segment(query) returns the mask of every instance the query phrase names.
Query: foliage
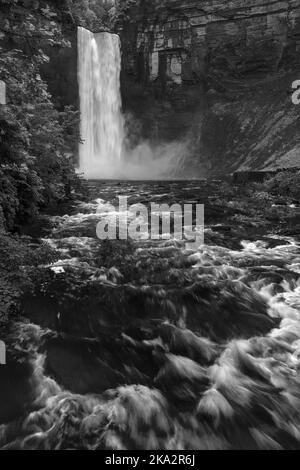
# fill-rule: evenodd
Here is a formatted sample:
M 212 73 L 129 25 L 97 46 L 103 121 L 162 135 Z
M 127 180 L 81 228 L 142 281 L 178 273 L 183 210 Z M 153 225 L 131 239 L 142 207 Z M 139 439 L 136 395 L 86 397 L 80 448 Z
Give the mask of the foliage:
M 70 44 L 65 40 L 58 15 L 65 2 L 34 0 L 1 0 L 0 5 L 0 80 L 5 81 L 7 88 L 7 106 L 0 106 L 0 324 L 6 321 L 10 315 L 17 311 L 19 297 L 28 281 L 25 266 L 34 266 L 56 260 L 56 254 L 47 246 L 31 247 L 28 241 L 9 234 L 5 231 L 21 231 L 22 225 L 30 222 L 43 206 L 69 197 L 74 187 L 78 185 L 70 152 L 71 145 L 78 136 L 78 112 L 69 107 L 59 112 L 55 107 L 46 85 L 41 77 L 40 69 L 48 60 L 47 51 L 52 47 L 66 47 Z
M 67 0 L 67 6 L 75 24 L 82 26 L 93 31 L 96 31 L 110 29 L 114 29 L 118 23 L 126 21 L 132 21 L 133 19 L 138 17 L 139 12 L 138 8 L 145 3 L 143 0 Z M 135 14 L 132 16 L 132 9 L 135 8 Z
M 73 162 L 70 156 L 71 142 L 78 138 L 78 112 L 69 107 L 61 112 L 55 108 L 45 82 L 41 78 L 40 67 L 49 60 L 44 50 L 54 45 L 66 46 L 67 42 L 63 38 L 55 13 L 46 2 L 15 0 L 4 6 L 7 20 L 4 24 L 0 20 L 0 30 L 4 36 L 4 45 L 0 51 L 0 79 L 6 82 L 8 106 L 0 111 L 0 215 L 4 220 L 4 226 L 9 230 L 14 230 L 34 216 L 42 205 L 61 200 L 70 195 L 76 179 Z M 21 14 L 24 14 L 22 25 L 19 25 Z
M 283 171 L 278 173 L 273 177 L 267 180 L 263 185 L 266 191 L 272 194 L 285 198 L 293 198 L 300 202 L 300 170 L 294 171 Z
M 73 19 L 76 24 L 83 27 L 93 30 L 99 30 L 103 29 L 108 13 L 104 6 L 108 3 L 104 1 L 88 0 L 67 0 L 67 5 Z
M 7 42 L 11 48 L 16 47 L 23 48 L 28 55 L 33 55 L 39 50 L 44 50 L 46 47 L 53 46 L 68 45 L 67 41 L 65 41 L 61 27 L 57 19 L 57 12 L 50 5 L 50 3 L 57 3 L 43 0 L 1 0 L 0 5 L 0 27 L 1 39 Z
M 28 266 L 38 266 L 43 263 L 44 264 L 50 263 L 56 261 L 58 257 L 57 253 L 46 244 L 39 245 L 33 249 L 29 244 L 29 240 L 9 235 L 0 229 L 0 326 L 7 321 L 9 317 L 18 311 L 18 305 L 19 299 L 25 287 L 28 287 L 28 278 L 25 267 Z

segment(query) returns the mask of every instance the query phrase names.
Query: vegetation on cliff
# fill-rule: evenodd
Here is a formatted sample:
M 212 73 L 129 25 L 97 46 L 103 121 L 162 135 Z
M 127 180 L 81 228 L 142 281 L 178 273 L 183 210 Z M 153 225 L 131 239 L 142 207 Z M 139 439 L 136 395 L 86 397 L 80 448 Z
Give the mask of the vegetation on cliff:
M 144 1 L 140 0 L 116 0 L 118 1 L 110 0 L 66 0 L 65 10 L 72 19 L 72 20 L 77 26 L 81 26 L 89 29 L 93 31 L 98 31 L 108 29 L 113 29 L 116 25 L 119 22 L 132 19 L 132 15 L 128 14 L 132 11 L 132 7 L 138 7 Z
M 7 91 L 7 106 L 1 106 L 0 129 L 1 138 L 0 155 L 0 217 L 2 226 L 9 230 L 18 230 L 22 224 L 27 223 L 38 211 L 40 207 L 69 196 L 72 189 L 72 184 L 76 180 L 73 161 L 70 157 L 70 143 L 78 137 L 78 112 L 70 107 L 60 112 L 56 110 L 46 84 L 41 77 L 40 68 L 48 59 L 45 51 L 52 46 L 69 45 L 63 36 L 56 12 L 45 2 L 24 2 L 15 0 L 11 2 L 2 2 L 0 13 L 0 28 L 2 36 L 0 54 L 0 79 L 6 83 Z
M 24 225 L 30 223 L 42 208 L 70 197 L 77 182 L 73 160 L 70 153 L 71 143 L 78 138 L 78 111 L 69 107 L 61 111 L 57 110 L 40 73 L 40 69 L 48 60 L 46 51 L 51 47 L 65 47 L 69 45 L 64 36 L 57 12 L 49 2 L 39 1 L 2 0 L 0 4 L 0 79 L 6 83 L 7 97 L 7 106 L 0 105 L 0 278 L 0 321 L 5 319 L 9 313 L 16 310 L 17 300 L 26 277 L 22 273 L 22 266 L 35 263 L 36 252 L 31 249 L 26 241 L 7 233 L 12 232 L 21 232 Z

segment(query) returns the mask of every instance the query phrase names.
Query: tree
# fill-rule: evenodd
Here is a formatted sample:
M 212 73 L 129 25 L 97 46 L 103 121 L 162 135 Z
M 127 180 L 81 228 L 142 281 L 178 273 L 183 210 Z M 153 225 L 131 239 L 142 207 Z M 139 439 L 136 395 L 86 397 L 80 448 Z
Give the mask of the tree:
M 48 59 L 45 50 L 52 46 L 69 46 L 68 42 L 64 39 L 56 13 L 47 2 L 34 0 L 15 0 L 8 2 L 2 0 L 0 11 L 0 30 L 2 34 L 2 47 L 0 51 L 0 79 L 6 82 L 8 105 L 1 113 L 0 120 L 0 213 L 4 219 L 4 225 L 8 230 L 16 229 L 36 213 L 40 207 L 53 201 L 62 199 L 70 193 L 71 182 L 75 180 L 74 162 L 69 158 L 71 139 L 78 139 L 78 112 L 70 107 L 60 112 L 55 108 L 45 82 L 41 79 L 40 68 Z M 24 19 L 20 25 L 20 16 Z

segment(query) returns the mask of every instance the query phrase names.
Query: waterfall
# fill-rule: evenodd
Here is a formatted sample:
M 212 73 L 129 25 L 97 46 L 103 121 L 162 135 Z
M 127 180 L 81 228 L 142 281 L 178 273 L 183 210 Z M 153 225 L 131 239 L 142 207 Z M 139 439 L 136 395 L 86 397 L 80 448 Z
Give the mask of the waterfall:
M 187 151 L 186 143 L 176 141 L 154 145 L 149 141 L 141 141 L 134 148 L 129 145 L 130 138 L 125 137 L 125 126 L 122 111 L 122 104 L 120 87 L 121 57 L 119 36 L 107 32 L 95 34 L 79 26 L 78 31 L 78 72 L 81 118 L 81 138 L 83 142 L 79 146 L 79 170 L 87 179 L 155 179 L 172 177 L 182 166 L 182 162 Z
M 83 142 L 79 147 L 79 168 L 86 178 L 111 178 L 118 177 L 118 172 L 122 165 L 122 154 L 124 135 L 124 127 L 121 109 L 122 105 L 120 87 L 121 57 L 119 36 L 105 32 L 95 34 L 81 27 L 78 30 L 78 70 L 81 117 L 81 138 Z

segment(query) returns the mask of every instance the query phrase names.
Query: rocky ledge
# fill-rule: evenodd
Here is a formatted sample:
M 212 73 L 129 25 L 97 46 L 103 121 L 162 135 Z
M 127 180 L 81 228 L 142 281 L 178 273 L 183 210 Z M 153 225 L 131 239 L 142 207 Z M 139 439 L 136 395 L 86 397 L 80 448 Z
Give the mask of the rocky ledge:
M 140 121 L 144 136 L 153 141 L 171 141 L 180 138 L 188 141 L 187 162 L 186 166 L 193 175 L 196 168 L 201 176 L 226 173 L 241 169 L 258 169 L 300 165 L 299 120 L 299 110 L 291 101 L 290 92 L 293 81 L 300 78 L 300 6 L 297 0 L 282 1 L 258 0 L 224 2 L 220 1 L 168 0 L 163 2 L 143 0 L 138 7 L 133 7 L 128 20 L 122 25 L 123 71 L 122 83 L 125 110 Z

